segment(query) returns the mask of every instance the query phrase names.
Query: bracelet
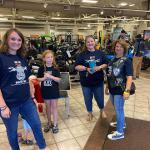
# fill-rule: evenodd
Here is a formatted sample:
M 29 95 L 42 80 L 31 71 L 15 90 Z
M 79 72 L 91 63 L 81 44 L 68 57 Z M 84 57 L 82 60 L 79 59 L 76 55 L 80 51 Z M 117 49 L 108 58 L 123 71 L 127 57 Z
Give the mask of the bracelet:
M 35 98 L 35 97 L 31 97 L 33 101 Z
M 4 109 L 2 108 L 8 107 L 6 105 L 1 107 L 0 108 L 0 109 Z
M 126 94 L 130 95 L 130 93 L 125 91 L 124 90 L 124 94 Z
M 5 110 L 6 110 L 7 106 L 6 106 L 2 108 L 0 108 L 0 110 L 1 112 Z

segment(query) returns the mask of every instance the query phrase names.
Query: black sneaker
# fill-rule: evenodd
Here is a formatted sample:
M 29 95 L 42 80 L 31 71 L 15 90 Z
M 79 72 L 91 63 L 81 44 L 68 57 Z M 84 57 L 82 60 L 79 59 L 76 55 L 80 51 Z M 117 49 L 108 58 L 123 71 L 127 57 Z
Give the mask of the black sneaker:
M 55 134 L 59 132 L 59 130 L 58 125 L 54 126 L 53 124 L 52 131 L 54 134 Z
M 44 132 L 46 133 L 50 131 L 50 125 L 48 123 L 44 128 Z
M 50 125 L 48 123 L 44 128 L 44 132 L 46 133 L 50 131 L 53 127 L 54 126 L 52 122 Z
M 33 145 L 33 141 L 31 140 L 26 140 L 26 145 Z
M 24 140 L 23 139 L 22 144 L 30 145 L 33 145 L 33 141 L 31 140 Z

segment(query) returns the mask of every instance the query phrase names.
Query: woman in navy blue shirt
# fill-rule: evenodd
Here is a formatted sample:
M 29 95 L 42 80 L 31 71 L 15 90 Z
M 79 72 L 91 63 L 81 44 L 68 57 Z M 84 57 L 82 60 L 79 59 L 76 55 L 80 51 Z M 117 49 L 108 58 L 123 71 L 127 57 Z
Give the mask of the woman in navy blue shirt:
M 105 55 L 99 50 L 96 50 L 95 47 L 95 41 L 93 37 L 94 36 L 87 36 L 85 41 L 86 45 L 85 51 L 81 52 L 76 61 L 76 65 L 75 69 L 79 71 L 80 79 L 81 84 L 85 103 L 88 114 L 88 116 L 87 120 L 91 121 L 93 117 L 92 111 L 92 104 L 93 94 L 95 98 L 95 99 L 103 117 L 107 117 L 106 116 L 103 110 L 104 106 L 104 93 L 103 89 L 104 85 L 103 83 L 104 79 L 103 68 L 104 70 L 107 66 L 107 63 Z
M 0 50 L 0 116 L 2 119 L 6 127 L 8 139 L 12 150 L 20 150 L 18 143 L 17 129 L 18 125 L 18 118 L 19 114 L 28 122 L 32 129 L 36 140 L 40 150 L 48 150 L 43 136 L 41 128 L 41 124 L 37 111 L 34 101 L 35 101 L 34 94 L 30 95 L 30 90 L 28 76 L 29 78 L 30 71 L 28 67 L 27 63 L 24 57 L 25 47 L 24 45 L 25 43 L 24 37 L 21 32 L 16 29 L 9 29 L 5 34 L 2 46 Z
M 130 94 L 130 89 L 132 81 L 133 71 L 132 63 L 130 59 L 126 58 L 125 56 L 127 52 L 127 43 L 123 40 L 116 40 L 114 44 L 115 58 L 108 64 L 107 73 L 107 79 L 108 83 L 105 90 L 106 94 L 110 93 L 110 98 L 109 98 L 114 106 L 114 110 L 115 108 L 117 122 L 111 122 L 110 125 L 114 127 L 117 127 L 116 131 L 111 134 L 107 135 L 110 140 L 114 140 L 123 139 L 124 137 L 124 129 L 126 125 L 125 123 L 124 108 L 124 102 L 129 98 Z

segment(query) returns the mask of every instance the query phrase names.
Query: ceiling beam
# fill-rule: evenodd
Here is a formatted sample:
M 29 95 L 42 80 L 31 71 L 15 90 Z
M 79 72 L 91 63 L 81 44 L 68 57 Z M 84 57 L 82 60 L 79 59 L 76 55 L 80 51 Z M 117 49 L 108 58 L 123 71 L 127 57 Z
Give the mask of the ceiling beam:
M 104 15 L 114 15 L 118 14 L 115 12 L 120 11 L 122 11 L 122 13 L 117 15 L 124 15 L 124 14 L 128 16 L 134 16 L 145 17 L 147 12 L 148 14 L 150 11 L 150 10 L 141 10 L 127 9 L 113 8 L 109 7 L 111 8 L 102 7 L 104 8 L 96 7 L 91 7 L 76 5 L 70 5 L 70 9 L 68 10 L 64 10 L 64 4 L 52 4 L 48 5 L 45 9 L 43 6 L 43 3 L 26 2 L 22 1 L 9 0 L 5 0 L 2 6 L 0 6 L 1 9 L 1 7 L 6 8 L 15 8 L 19 10 L 19 9 L 37 11 L 55 12 L 60 12 L 67 15 L 72 15 L 72 17 L 77 17 L 82 14 L 100 14 L 101 9 L 102 10 L 106 11 L 104 13 Z M 72 2 L 70 0 L 66 0 L 70 3 Z M 131 14 L 133 15 L 130 15 Z

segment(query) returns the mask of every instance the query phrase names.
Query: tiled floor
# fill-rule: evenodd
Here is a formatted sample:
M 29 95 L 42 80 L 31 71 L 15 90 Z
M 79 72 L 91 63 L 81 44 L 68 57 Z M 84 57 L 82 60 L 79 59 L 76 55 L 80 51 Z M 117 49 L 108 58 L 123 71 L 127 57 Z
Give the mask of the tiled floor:
M 94 112 L 94 118 L 92 122 L 87 122 L 86 119 L 86 115 L 87 115 L 86 111 L 84 107 L 84 103 L 82 94 L 81 89 L 79 85 L 74 85 L 73 84 L 72 89 L 69 93 L 70 97 L 70 116 L 68 119 L 65 112 L 65 105 L 64 100 L 59 100 L 59 109 L 58 107 L 59 115 L 59 129 L 60 129 L 59 133 L 54 135 L 51 132 L 44 134 L 47 143 L 51 150 L 82 150 L 89 136 L 92 131 L 99 116 L 99 110 L 94 100 L 93 110 Z M 129 117 L 146 120 L 150 121 L 150 79 L 141 78 L 135 81 L 137 89 L 135 95 L 131 96 L 129 100 L 125 102 L 125 115 Z M 10 150 L 9 145 L 8 143 L 4 125 L 0 123 L 0 150 Z M 36 145 L 31 146 L 27 146 L 20 144 L 21 150 L 36 150 L 38 149 Z M 41 120 L 43 124 L 45 123 L 45 119 L 41 114 Z M 22 131 L 21 120 L 19 123 L 19 131 Z M 105 95 L 105 105 L 108 99 L 108 96 Z

